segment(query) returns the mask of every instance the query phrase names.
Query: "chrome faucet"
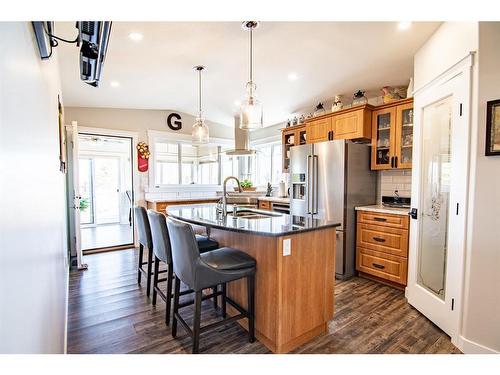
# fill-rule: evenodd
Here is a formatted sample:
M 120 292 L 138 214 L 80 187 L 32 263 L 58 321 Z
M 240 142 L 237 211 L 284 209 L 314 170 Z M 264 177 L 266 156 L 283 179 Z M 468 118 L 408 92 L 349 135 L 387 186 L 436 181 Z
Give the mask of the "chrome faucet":
M 224 217 L 228 216 L 227 215 L 227 190 L 226 186 L 228 181 L 232 179 L 234 179 L 237 183 L 239 192 L 243 192 L 241 187 L 240 182 L 237 178 L 233 176 L 229 176 L 224 180 L 223 185 L 223 197 L 222 195 L 221 203 L 222 207 L 220 209 L 218 206 L 218 211 L 219 209 L 223 216 Z

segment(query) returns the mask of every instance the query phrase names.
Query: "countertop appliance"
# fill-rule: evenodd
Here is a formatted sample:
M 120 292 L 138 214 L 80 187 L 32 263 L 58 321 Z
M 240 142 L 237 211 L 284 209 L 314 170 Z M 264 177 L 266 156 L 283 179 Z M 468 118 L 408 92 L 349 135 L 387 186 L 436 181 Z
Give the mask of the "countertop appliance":
M 337 239 L 335 273 L 337 278 L 345 279 L 355 275 L 355 249 L 356 241 L 355 206 L 376 204 L 377 173 L 370 170 L 370 147 L 364 144 L 358 144 L 343 140 L 338 140 L 290 147 L 290 182 L 291 186 L 290 209 L 291 214 L 304 217 L 312 217 L 340 222 L 341 226 L 337 228 Z

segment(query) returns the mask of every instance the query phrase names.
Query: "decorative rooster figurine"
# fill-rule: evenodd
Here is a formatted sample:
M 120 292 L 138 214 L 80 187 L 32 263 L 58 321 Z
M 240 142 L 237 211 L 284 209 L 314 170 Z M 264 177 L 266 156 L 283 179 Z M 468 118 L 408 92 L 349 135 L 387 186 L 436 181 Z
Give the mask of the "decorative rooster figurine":
M 384 103 L 389 103 L 398 100 L 406 98 L 406 88 L 402 87 L 395 87 L 385 86 L 380 90 L 382 90 Z

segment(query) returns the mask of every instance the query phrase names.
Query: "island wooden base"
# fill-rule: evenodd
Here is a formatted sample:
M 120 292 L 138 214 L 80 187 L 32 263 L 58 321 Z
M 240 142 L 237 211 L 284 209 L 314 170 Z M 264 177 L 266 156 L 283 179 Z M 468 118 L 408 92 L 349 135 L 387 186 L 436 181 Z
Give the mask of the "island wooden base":
M 326 228 L 282 237 L 273 237 L 215 229 L 211 229 L 211 236 L 219 242 L 221 246 L 229 246 L 244 251 L 256 259 L 257 263 L 255 294 L 255 325 L 257 338 L 272 351 L 276 353 L 286 353 L 327 331 L 327 324 L 333 317 L 334 308 L 335 228 Z M 246 309 L 246 280 L 239 280 L 229 284 L 227 290 L 229 296 Z M 283 257 L 283 239 L 291 239 L 291 254 Z M 227 310 L 229 315 L 233 315 L 237 312 L 228 305 Z M 247 329 L 247 323 L 245 319 L 238 321 Z

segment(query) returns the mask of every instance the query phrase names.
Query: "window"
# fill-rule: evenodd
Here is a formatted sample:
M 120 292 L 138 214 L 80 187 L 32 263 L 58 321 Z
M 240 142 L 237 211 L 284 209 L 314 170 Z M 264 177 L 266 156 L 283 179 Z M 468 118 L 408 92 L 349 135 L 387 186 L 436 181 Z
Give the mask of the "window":
M 159 187 L 166 185 L 219 185 L 224 178 L 230 175 L 237 175 L 238 171 L 238 165 L 235 157 L 226 156 L 222 147 L 214 144 L 195 146 L 187 142 L 171 142 L 160 139 L 156 140 L 154 138 L 151 142 L 153 145 L 153 154 L 150 160 L 151 165 L 154 175 L 154 186 Z
M 277 142 L 253 147 L 257 152 L 252 158 L 250 162 L 251 179 L 255 186 L 266 186 L 269 181 L 273 185 L 277 185 L 284 177 L 282 171 L 282 148 L 281 143 Z
M 155 185 L 178 184 L 179 182 L 178 153 L 178 144 L 160 142 L 156 142 L 154 147 L 155 151 L 155 158 L 154 156 L 155 164 Z

